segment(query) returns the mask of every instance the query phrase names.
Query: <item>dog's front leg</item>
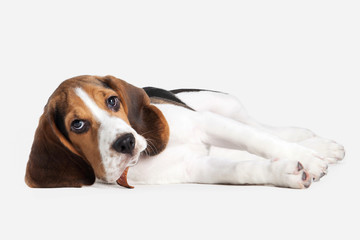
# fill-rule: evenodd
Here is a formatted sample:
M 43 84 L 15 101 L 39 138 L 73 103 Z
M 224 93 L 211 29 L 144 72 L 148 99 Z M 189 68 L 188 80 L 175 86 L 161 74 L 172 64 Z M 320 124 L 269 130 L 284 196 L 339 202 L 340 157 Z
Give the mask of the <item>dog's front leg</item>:
M 187 172 L 188 182 L 198 183 L 219 184 L 241 184 L 264 185 L 272 185 L 281 187 L 300 188 L 307 188 L 311 182 L 311 177 L 299 162 L 293 161 L 286 161 L 280 160 L 276 161 L 260 160 L 256 159 L 251 161 L 237 161 L 224 158 L 208 157 L 201 157 L 188 163 Z
M 315 180 L 317 180 L 326 173 L 327 167 L 326 161 L 315 152 L 298 144 L 287 142 L 275 136 L 239 122 L 208 112 L 199 113 L 199 124 L 201 140 L 207 144 L 219 147 L 232 149 L 245 150 L 253 154 L 269 159 L 278 159 L 298 161 L 304 164 Z

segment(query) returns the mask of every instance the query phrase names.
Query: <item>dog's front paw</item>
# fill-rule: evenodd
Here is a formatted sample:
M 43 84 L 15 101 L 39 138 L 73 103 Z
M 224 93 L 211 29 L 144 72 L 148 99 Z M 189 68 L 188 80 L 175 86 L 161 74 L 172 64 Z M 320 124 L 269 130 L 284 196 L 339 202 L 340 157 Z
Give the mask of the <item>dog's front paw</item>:
M 270 165 L 271 177 L 270 183 L 276 186 L 283 187 L 295 188 L 299 189 L 308 188 L 311 183 L 311 177 L 309 173 L 300 162 L 295 161 L 277 160 L 273 160 Z
M 299 144 L 305 147 L 313 150 L 318 153 L 318 155 L 323 157 L 324 161 L 328 163 L 335 163 L 343 159 L 345 155 L 345 151 L 343 146 L 339 144 L 334 141 L 318 137 L 314 137 L 301 142 Z
M 322 177 L 327 174 L 328 166 L 327 161 L 325 161 L 325 158 L 321 156 L 316 152 L 310 149 L 297 144 L 292 144 L 289 148 L 284 155 L 284 159 L 289 159 L 295 161 L 301 162 L 306 170 L 308 171 L 314 181 L 318 181 Z

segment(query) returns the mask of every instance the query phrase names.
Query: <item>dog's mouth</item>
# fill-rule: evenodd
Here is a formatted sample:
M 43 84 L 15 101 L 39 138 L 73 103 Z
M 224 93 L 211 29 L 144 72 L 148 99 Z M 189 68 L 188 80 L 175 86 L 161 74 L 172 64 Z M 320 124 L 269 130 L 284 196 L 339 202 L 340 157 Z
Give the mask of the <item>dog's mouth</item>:
M 127 165 L 127 166 L 121 175 L 116 182 L 117 182 L 117 184 L 123 187 L 130 188 L 134 188 L 134 187 L 128 184 L 127 177 L 128 172 L 129 168 L 136 165 L 139 159 L 138 157 L 134 157 Z

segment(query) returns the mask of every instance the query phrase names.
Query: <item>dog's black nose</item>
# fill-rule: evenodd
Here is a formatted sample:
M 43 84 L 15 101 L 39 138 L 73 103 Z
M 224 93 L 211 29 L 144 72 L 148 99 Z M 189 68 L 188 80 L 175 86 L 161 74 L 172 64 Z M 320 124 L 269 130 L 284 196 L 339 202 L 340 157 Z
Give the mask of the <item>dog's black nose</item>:
M 132 154 L 133 149 L 134 151 L 135 143 L 135 138 L 133 134 L 129 133 L 130 134 L 126 134 L 120 137 L 114 142 L 113 146 L 112 146 L 114 150 L 120 153 L 128 154 Z

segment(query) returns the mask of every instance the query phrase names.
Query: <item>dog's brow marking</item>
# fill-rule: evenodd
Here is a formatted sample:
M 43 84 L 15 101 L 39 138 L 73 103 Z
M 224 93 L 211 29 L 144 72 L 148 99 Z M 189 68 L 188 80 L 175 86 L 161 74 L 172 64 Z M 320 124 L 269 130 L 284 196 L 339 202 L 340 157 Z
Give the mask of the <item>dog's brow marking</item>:
M 82 89 L 78 87 L 75 90 L 76 95 L 80 97 L 80 98 L 90 110 L 96 119 L 97 121 L 101 121 L 105 117 L 109 117 L 108 113 L 98 107 L 94 100 L 90 98 L 88 94 Z

